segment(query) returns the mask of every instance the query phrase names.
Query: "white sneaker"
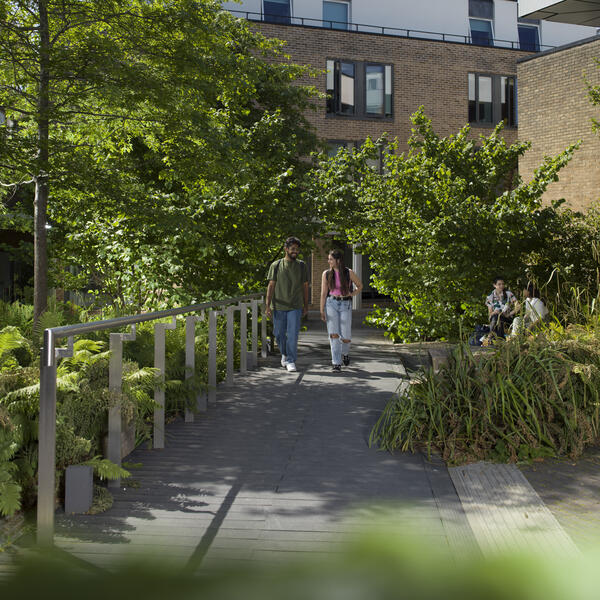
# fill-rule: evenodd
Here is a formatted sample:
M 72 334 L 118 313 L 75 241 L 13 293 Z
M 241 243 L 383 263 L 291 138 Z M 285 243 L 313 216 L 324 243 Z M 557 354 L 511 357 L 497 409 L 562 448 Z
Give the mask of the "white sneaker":
M 281 360 L 281 366 L 284 367 L 286 366 L 286 360 L 287 360 L 285 355 L 282 355 Z
M 291 362 L 293 363 L 287 363 L 286 367 L 288 372 L 295 372 L 297 371 L 295 363 Z

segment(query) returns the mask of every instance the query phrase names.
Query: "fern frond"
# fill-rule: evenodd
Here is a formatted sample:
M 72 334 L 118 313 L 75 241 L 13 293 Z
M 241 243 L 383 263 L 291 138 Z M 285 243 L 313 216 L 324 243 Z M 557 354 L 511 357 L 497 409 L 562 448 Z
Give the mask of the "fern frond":
M 87 461 L 81 464 L 92 466 L 97 476 L 101 479 L 107 479 L 111 480 L 130 477 L 130 472 L 117 465 L 111 461 L 98 455 Z
M 40 384 L 39 383 L 32 385 L 28 386 L 11 391 L 2 398 L 0 400 L 4 405 L 10 405 L 15 401 L 24 399 L 28 400 L 33 399 L 37 399 L 39 395 Z
M 102 350 L 106 346 L 105 342 L 96 340 L 84 339 L 79 339 L 74 344 L 74 354 L 84 350 L 88 351 L 90 353 L 96 354 Z
M 22 335 L 18 328 L 13 326 L 8 326 L 0 330 L 0 361 L 4 354 L 23 346 L 27 345 L 27 340 Z
M 3 480 L 2 471 L 0 471 L 0 516 L 12 516 L 15 512 L 21 508 L 21 486 L 11 480 Z

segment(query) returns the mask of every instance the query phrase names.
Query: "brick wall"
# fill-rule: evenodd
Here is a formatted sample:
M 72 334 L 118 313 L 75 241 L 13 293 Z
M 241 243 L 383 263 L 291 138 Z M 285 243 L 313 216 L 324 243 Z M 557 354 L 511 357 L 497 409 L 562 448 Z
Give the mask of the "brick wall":
M 352 61 L 371 61 L 393 65 L 393 119 L 385 121 L 326 116 L 325 100 L 318 101 L 318 109 L 308 117 L 320 136 L 326 139 L 357 141 L 370 136 L 377 139 L 383 132 L 398 138 L 400 151 L 405 150 L 411 127 L 409 116 L 423 104 L 426 114 L 432 119 L 434 128 L 441 135 L 453 134 L 468 121 L 468 73 L 473 72 L 515 76 L 517 60 L 531 54 L 512 50 L 407 38 L 260 23 L 255 25 L 264 35 L 286 40 L 285 50 L 294 62 L 309 65 L 324 72 L 315 79 L 307 78 L 303 82 L 314 85 L 324 93 L 326 88 L 326 59 L 344 59 Z M 473 135 L 489 134 L 493 128 L 485 126 L 473 126 Z M 504 130 L 508 142 L 516 141 L 517 131 L 513 128 Z
M 546 202 L 564 198 L 570 206 L 576 209 L 583 209 L 600 198 L 600 135 L 593 133 L 591 126 L 591 118 L 600 119 L 600 108 L 590 105 L 584 80 L 584 72 L 592 83 L 600 84 L 600 69 L 596 67 L 593 58 L 600 57 L 600 37 L 594 40 L 557 51 L 518 64 L 519 130 L 520 139 L 532 141 L 532 148 L 520 161 L 519 170 L 525 181 L 531 180 L 534 168 L 540 165 L 544 155 L 555 155 L 577 140 L 582 140 L 582 144 L 570 163 L 559 174 L 559 181 L 552 183 L 543 197 Z

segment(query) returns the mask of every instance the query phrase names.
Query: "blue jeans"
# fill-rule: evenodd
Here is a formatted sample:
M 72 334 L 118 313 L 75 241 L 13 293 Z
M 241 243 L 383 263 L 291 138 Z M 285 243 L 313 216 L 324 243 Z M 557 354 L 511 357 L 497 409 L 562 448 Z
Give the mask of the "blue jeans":
M 302 313 L 302 309 L 293 309 L 291 310 L 273 310 L 273 317 L 274 333 L 278 347 L 282 355 L 286 357 L 286 363 L 295 363 L 297 359 L 297 349 L 298 335 L 300 330 Z
M 347 355 L 350 349 L 352 314 L 352 300 L 336 300 L 331 297 L 327 297 L 325 308 L 332 360 L 332 364 L 337 365 L 342 365 L 342 354 Z M 348 342 L 341 342 L 344 338 Z M 331 334 L 339 336 L 334 338 Z

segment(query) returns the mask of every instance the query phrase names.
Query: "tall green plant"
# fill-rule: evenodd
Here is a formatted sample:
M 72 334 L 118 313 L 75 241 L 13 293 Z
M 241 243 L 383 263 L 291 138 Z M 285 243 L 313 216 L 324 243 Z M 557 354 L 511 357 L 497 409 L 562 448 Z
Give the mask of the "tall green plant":
M 484 293 L 490 289 L 493 276 L 500 273 L 509 281 L 524 276 L 532 251 L 542 251 L 554 229 L 557 206 L 542 206 L 541 197 L 548 184 L 556 179 L 560 170 L 570 159 L 576 146 L 572 146 L 554 158 L 547 158 L 527 184 L 514 175 L 518 160 L 529 148 L 529 143 L 520 142 L 509 145 L 501 136 L 502 124 L 491 134 L 474 140 L 467 125 L 456 134 L 441 138 L 435 133 L 430 119 L 420 110 L 411 116 L 413 127 L 408 153 L 396 154 L 394 144 L 384 147 L 384 140 L 369 142 L 357 151 L 344 151 L 321 163 L 311 192 L 323 201 L 323 217 L 333 228 L 343 231 L 349 241 L 359 246 L 370 258 L 375 288 L 397 302 L 397 307 L 379 311 L 371 320 L 386 327 L 394 339 L 403 340 L 458 337 L 461 322 L 473 323 L 487 318 L 483 304 Z M 383 156 L 382 174 L 368 167 L 368 162 L 381 149 Z
M 458 345 L 445 366 L 437 373 L 427 370 L 408 386 L 404 387 L 388 405 L 371 433 L 371 442 L 389 450 L 413 450 L 418 447 L 440 451 L 446 460 L 457 463 L 487 459 L 505 461 L 524 460 L 541 456 L 560 456 L 579 457 L 585 446 L 597 440 L 600 432 L 600 324 L 597 316 L 585 327 L 573 325 L 564 328 L 555 322 L 533 336 L 518 336 L 505 343 L 499 343 L 492 352 L 474 355 L 467 344 Z

